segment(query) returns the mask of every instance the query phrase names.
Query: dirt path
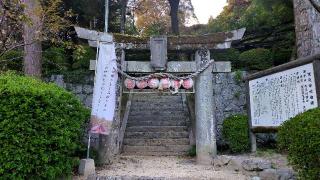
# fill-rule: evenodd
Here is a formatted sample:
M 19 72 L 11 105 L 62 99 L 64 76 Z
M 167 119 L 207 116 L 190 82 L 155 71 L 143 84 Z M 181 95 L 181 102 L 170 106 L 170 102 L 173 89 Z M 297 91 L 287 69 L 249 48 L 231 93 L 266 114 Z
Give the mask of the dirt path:
M 194 179 L 233 180 L 244 180 L 249 179 L 249 177 L 233 171 L 215 169 L 213 166 L 206 166 L 196 165 L 194 158 L 176 157 L 170 157 L 132 156 L 120 156 L 112 165 L 104 167 L 103 169 L 97 171 L 98 176 L 107 176 L 112 177 L 127 176 L 150 177 L 156 178 L 158 177 L 162 177 L 170 179 Z

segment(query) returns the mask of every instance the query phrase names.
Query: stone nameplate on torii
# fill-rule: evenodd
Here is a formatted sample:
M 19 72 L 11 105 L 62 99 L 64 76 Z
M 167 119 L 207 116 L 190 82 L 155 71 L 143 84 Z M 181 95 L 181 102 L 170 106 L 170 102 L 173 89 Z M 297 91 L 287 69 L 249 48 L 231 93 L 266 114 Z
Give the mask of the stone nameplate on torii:
M 168 59 L 167 54 L 167 36 L 158 36 L 156 37 L 150 37 L 150 49 L 151 55 L 150 60 L 150 64 L 154 70 L 161 71 L 167 70 L 166 69 Z

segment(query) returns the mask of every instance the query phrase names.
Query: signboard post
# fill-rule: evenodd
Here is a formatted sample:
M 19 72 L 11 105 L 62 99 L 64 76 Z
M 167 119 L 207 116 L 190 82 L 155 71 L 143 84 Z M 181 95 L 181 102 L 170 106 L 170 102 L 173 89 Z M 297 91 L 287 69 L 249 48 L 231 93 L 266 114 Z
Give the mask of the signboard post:
M 256 152 L 256 138 L 255 133 L 259 133 L 276 132 L 278 128 L 282 123 L 299 114 L 311 109 L 319 107 L 320 103 L 320 55 L 310 56 L 311 57 L 304 58 L 276 67 L 251 75 L 245 78 L 248 92 L 247 98 L 251 145 L 251 151 Z

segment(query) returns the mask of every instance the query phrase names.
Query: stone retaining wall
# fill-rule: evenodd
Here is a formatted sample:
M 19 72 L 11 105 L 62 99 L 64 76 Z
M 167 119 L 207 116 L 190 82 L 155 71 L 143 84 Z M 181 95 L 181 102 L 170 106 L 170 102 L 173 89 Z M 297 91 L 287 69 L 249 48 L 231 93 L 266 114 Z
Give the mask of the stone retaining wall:
M 93 75 L 88 76 L 83 79 L 81 84 L 79 83 L 65 82 L 64 79 L 63 75 L 52 75 L 48 80 L 48 81 L 56 83 L 58 86 L 62 87 L 76 95 L 80 100 L 86 107 L 91 108 L 92 104 L 93 93 L 94 77 Z
M 214 95 L 215 107 L 214 112 L 217 122 L 217 131 L 218 145 L 222 145 L 225 144 L 222 137 L 221 138 L 222 132 L 222 126 L 224 119 L 232 115 L 239 114 L 246 114 L 246 90 L 245 83 L 240 79 L 246 75 L 246 72 L 238 72 L 226 73 L 222 73 L 214 74 L 213 85 L 214 83 Z

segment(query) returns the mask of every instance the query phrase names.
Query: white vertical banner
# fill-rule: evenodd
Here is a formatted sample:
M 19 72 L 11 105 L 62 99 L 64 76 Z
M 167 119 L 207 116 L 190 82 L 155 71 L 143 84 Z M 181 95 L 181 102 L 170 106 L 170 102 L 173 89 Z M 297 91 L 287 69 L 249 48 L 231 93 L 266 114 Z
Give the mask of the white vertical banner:
M 115 113 L 116 99 L 116 92 L 118 76 L 117 71 L 116 56 L 115 51 L 115 47 L 114 43 L 105 43 L 101 42 L 98 47 L 99 48 L 98 59 L 96 66 L 95 85 L 94 83 L 93 97 L 91 117 L 91 133 L 108 135 L 110 132 Z

